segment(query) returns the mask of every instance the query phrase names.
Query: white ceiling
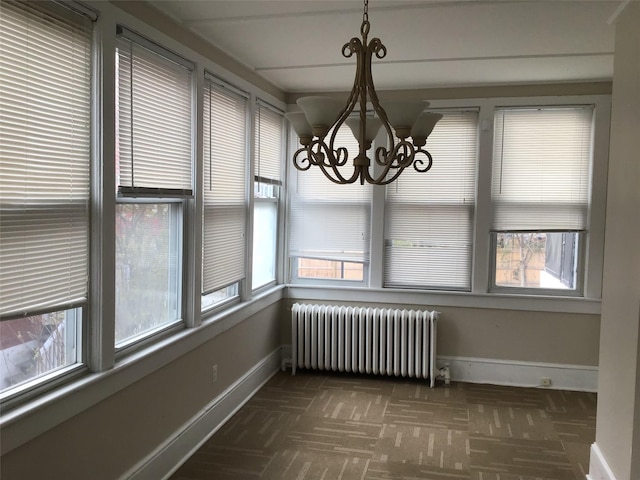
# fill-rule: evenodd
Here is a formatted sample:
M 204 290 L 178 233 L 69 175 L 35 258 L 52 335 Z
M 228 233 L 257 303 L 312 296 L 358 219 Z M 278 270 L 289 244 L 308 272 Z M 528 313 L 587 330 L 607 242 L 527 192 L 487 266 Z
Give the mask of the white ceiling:
M 395 1 L 370 0 L 369 15 L 371 26 L 370 38 L 379 37 L 387 48 L 387 56 L 381 60 L 373 59 L 373 76 L 377 90 L 465 86 L 611 80 L 613 73 L 614 19 L 626 2 L 619 0 L 569 0 L 497 1 L 493 0 Z M 355 69 L 354 57 L 345 59 L 341 53 L 343 45 L 353 37 L 359 37 L 364 3 L 358 0 L 311 1 L 307 0 L 206 0 L 150 0 L 150 4 L 163 11 L 287 92 L 332 91 L 350 91 Z

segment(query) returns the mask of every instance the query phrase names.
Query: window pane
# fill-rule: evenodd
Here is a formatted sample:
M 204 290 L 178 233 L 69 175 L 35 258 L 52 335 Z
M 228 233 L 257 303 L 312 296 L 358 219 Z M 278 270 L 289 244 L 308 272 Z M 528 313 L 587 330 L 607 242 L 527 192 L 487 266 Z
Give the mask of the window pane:
M 576 290 L 576 271 L 578 244 L 578 233 L 572 232 L 555 232 L 551 233 L 537 232 L 525 233 L 496 233 L 496 257 L 495 286 L 553 289 L 565 289 Z
M 180 204 L 158 203 L 154 204 L 117 204 L 116 224 L 116 344 L 119 345 L 128 340 L 179 320 L 181 315 L 180 302 L 180 274 L 181 230 L 179 226 Z
M 273 202 L 258 202 L 254 203 L 253 258 L 253 269 L 252 288 L 254 289 L 275 280 L 275 268 L 277 233 L 277 203 Z
M 325 260 L 310 258 L 299 258 L 294 262 L 295 268 L 294 276 L 298 278 L 331 279 L 337 279 L 359 281 L 364 281 L 364 263 Z
M 219 304 L 227 301 L 238 296 L 238 283 L 229 286 L 210 293 L 201 297 L 201 309 L 204 310 Z
M 79 351 L 77 343 L 77 334 L 80 326 L 81 308 L 49 313 L 0 321 L 0 389 L 0 393 L 43 375 L 73 364 L 79 360 Z

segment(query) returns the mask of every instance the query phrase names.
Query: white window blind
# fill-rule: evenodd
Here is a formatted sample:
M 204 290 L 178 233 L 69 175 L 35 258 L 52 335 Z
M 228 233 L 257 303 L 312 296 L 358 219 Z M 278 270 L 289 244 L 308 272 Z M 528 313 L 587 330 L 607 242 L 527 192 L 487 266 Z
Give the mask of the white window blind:
M 243 279 L 245 275 L 246 244 L 245 240 L 247 205 L 246 185 L 247 149 L 247 96 L 220 84 L 214 79 L 208 78 L 204 96 L 204 183 L 203 188 L 204 210 L 203 265 L 203 294 L 213 292 Z
M 470 289 L 473 222 L 474 213 L 478 126 L 478 115 L 476 111 L 442 112 L 443 116 L 428 139 L 426 148 L 433 157 L 433 167 L 426 173 L 418 173 L 411 169 L 405 170 L 399 178 L 386 188 L 385 227 L 385 267 L 384 282 L 386 287 L 419 287 L 466 290 Z
M 291 193 L 290 225 L 290 256 L 357 262 L 369 262 L 371 201 L 372 187 L 368 184 L 362 185 L 358 183 L 342 185 L 336 184 L 327 179 L 318 167 L 312 166 L 309 170 L 303 171 L 291 168 L 294 179 L 294 189 Z M 348 127 L 344 126 L 337 132 L 335 146 L 346 146 L 349 153 L 347 166 L 352 165 L 352 160 L 358 153 L 358 143 Z
M 140 192 L 149 189 L 178 190 L 183 194 L 192 194 L 192 73 L 193 67 L 186 61 L 119 26 L 117 46 L 117 103 L 117 180 L 121 193 Z
M 498 109 L 495 114 L 492 189 L 492 230 L 497 231 L 520 231 L 543 230 L 578 231 L 586 229 L 589 190 L 593 107 L 550 107 L 531 109 Z
M 91 46 L 91 21 L 79 15 L 66 12 L 59 15 L 41 10 L 37 2 L 23 4 L 3 1 L 0 6 L 0 313 L 3 317 L 18 314 L 59 310 L 87 300 L 88 214 L 90 172 Z
M 273 183 L 279 185 L 281 184 L 281 166 L 283 154 L 283 129 L 284 115 L 273 107 L 259 100 L 257 104 L 255 128 L 255 145 L 256 150 L 254 170 L 256 181 Z

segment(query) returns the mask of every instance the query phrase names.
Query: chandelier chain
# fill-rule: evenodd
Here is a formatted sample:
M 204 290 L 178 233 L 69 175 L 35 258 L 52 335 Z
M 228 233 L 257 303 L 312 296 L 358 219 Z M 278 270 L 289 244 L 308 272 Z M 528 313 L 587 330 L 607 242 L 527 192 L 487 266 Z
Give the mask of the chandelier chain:
M 364 9 L 363 18 L 363 22 L 368 22 L 368 0 L 364 0 Z

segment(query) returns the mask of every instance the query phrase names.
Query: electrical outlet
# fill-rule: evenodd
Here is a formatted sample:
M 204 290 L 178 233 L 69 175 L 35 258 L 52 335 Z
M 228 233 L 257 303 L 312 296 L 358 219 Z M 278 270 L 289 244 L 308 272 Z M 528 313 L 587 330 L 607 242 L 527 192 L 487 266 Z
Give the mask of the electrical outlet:
M 217 364 L 212 366 L 212 383 L 214 383 L 217 381 L 218 369 Z
M 541 386 L 543 386 L 547 387 L 552 385 L 552 382 L 550 378 L 544 377 L 541 380 Z

